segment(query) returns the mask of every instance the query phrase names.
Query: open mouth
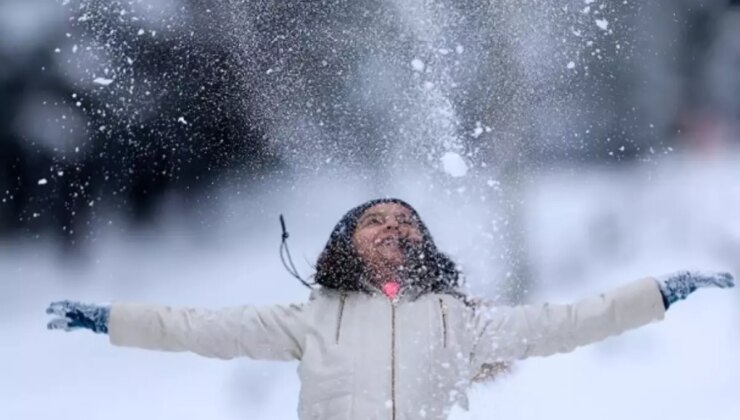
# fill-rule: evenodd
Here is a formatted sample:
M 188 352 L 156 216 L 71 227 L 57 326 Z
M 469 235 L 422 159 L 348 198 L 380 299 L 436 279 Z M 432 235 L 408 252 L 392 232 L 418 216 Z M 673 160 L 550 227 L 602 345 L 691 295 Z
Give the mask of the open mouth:
M 400 243 L 401 238 L 397 237 L 389 237 L 385 238 L 379 239 L 375 241 L 375 245 L 382 246 L 398 246 Z

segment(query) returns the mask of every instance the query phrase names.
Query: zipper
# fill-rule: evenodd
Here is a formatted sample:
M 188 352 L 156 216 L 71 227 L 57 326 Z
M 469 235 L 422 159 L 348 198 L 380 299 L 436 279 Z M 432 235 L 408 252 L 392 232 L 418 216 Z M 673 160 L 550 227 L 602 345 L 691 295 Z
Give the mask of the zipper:
M 339 343 L 341 327 L 342 322 L 343 314 L 346 298 L 346 294 L 342 293 L 340 297 L 340 301 L 338 311 L 335 339 L 337 345 Z
M 441 313 L 443 333 L 443 348 L 446 348 L 448 339 L 447 338 L 448 334 L 447 331 L 447 307 L 445 303 L 442 298 L 439 298 L 439 304 Z
M 396 420 L 396 363 L 395 359 L 396 347 L 396 306 L 394 302 L 391 302 L 391 398 L 392 420 Z

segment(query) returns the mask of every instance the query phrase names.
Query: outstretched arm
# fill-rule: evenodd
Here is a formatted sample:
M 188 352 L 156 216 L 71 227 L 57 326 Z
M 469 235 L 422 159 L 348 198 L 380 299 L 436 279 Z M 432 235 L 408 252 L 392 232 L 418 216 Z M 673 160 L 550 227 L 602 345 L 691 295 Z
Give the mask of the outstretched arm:
M 91 305 L 68 301 L 53 302 L 46 312 L 60 316 L 47 325 L 51 329 L 73 330 L 85 327 L 99 333 L 108 333 L 113 345 L 168 351 L 190 351 L 204 356 L 225 359 L 244 356 L 256 359 L 277 360 L 301 359 L 305 329 L 304 305 L 242 306 L 213 310 L 138 304 Z
M 600 341 L 610 336 L 616 335 L 663 318 L 666 309 L 675 301 L 686 297 L 690 293 L 705 286 L 732 287 L 734 283 L 732 276 L 727 273 L 705 273 L 685 271 L 655 278 L 650 277 L 627 284 L 604 294 L 582 300 L 573 304 L 561 305 L 550 304 L 512 307 L 492 307 L 477 312 L 473 320 L 474 328 L 479 332 L 474 352 L 479 361 L 501 360 L 506 361 L 573 351 L 577 347 Z

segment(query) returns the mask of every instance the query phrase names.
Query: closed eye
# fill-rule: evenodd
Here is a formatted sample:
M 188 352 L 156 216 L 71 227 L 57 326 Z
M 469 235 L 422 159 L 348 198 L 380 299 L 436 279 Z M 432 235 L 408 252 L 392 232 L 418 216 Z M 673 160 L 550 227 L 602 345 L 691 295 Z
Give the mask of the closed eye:
M 382 223 L 382 220 L 378 217 L 370 217 L 366 219 L 364 224 L 369 225 L 378 224 Z
M 410 226 L 415 225 L 415 221 L 413 219 L 406 217 L 400 217 L 396 219 L 399 224 L 409 225 Z

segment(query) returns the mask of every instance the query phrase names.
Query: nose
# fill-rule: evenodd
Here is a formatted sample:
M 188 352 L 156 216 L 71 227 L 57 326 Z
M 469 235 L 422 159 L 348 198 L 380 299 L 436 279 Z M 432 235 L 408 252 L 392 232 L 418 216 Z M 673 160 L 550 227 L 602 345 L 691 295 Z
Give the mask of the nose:
M 397 220 L 396 220 L 393 218 L 388 218 L 386 221 L 386 229 L 390 229 L 394 228 L 398 229 L 400 225 Z

